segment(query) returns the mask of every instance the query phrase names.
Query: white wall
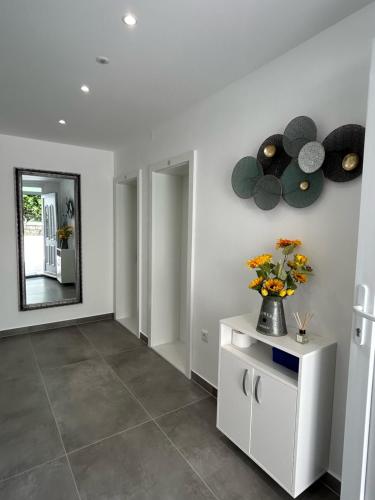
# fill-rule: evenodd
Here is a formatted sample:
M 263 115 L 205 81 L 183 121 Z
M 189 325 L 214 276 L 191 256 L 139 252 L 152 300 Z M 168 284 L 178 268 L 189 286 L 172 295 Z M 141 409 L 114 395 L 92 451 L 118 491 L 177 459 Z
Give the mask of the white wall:
M 250 256 L 269 251 L 278 237 L 302 238 L 305 251 L 310 257 L 317 274 L 304 291 L 288 301 L 287 310 L 309 309 L 315 312 L 314 329 L 325 334 L 336 335 L 339 345 L 338 352 L 330 472 L 340 476 L 341 464 L 350 330 L 360 191 L 360 179 L 343 185 L 326 181 L 322 196 L 312 207 L 298 210 L 282 203 L 272 212 L 261 212 L 252 201 L 237 199 L 231 188 L 230 180 L 233 167 L 242 156 L 249 154 L 255 155 L 261 142 L 271 134 L 283 131 L 289 120 L 301 114 L 307 114 L 317 122 L 320 140 L 338 126 L 348 123 L 365 124 L 371 40 L 375 34 L 375 3 L 338 24 L 269 64 L 200 103 L 182 115 L 152 131 L 149 137 L 140 137 L 130 145 L 115 153 L 115 165 L 118 173 L 133 171 L 169 157 L 194 149 L 198 150 L 196 248 L 193 335 L 193 369 L 213 384 L 217 383 L 218 319 L 260 308 L 259 295 L 246 290 L 251 274 L 245 269 L 245 261 Z M 209 330 L 208 345 L 199 340 L 202 327 Z M 146 232 L 148 208 L 144 206 L 144 227 Z M 146 193 L 148 175 L 144 175 Z
M 0 263 L 0 330 L 15 328 L 113 312 L 113 153 L 105 151 L 9 136 L 0 135 L 0 226 L 1 230 Z M 18 311 L 18 291 L 16 241 L 16 225 L 14 183 L 14 167 L 81 173 L 82 256 L 83 288 L 83 303 L 81 304 L 24 312 Z

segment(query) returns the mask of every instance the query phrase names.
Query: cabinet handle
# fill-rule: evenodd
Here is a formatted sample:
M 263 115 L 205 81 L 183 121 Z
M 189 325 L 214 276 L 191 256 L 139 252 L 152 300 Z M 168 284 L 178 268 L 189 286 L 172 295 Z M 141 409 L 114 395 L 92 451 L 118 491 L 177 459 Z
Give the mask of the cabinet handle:
M 244 372 L 242 381 L 242 385 L 243 391 L 246 396 L 248 396 L 248 393 L 246 389 L 246 378 L 248 374 L 248 369 L 245 369 Z
M 260 404 L 260 402 L 258 392 L 259 384 L 261 379 L 262 378 L 258 375 L 256 379 L 255 387 L 254 392 L 254 396 L 257 403 Z

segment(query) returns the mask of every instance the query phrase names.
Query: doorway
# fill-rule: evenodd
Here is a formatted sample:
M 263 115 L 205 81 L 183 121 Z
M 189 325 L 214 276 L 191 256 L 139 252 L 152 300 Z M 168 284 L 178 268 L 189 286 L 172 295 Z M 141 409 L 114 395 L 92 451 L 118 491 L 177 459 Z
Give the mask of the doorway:
M 115 319 L 139 338 L 140 298 L 140 254 L 141 192 L 141 172 L 137 175 L 115 180 Z
M 195 164 L 195 154 L 193 153 L 161 163 L 151 169 L 151 218 L 150 279 L 150 341 L 151 347 L 174 366 L 190 378 L 191 364 L 191 322 L 192 310 L 191 301 L 193 282 L 193 259 Z

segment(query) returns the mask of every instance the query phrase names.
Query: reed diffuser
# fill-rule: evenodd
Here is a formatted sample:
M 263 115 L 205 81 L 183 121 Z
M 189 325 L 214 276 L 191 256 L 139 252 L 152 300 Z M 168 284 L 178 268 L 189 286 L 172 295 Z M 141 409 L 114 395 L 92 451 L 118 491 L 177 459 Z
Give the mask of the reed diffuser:
M 306 330 L 311 321 L 313 314 L 311 313 L 306 313 L 302 316 L 297 312 L 293 314 L 295 319 L 299 330 L 296 335 L 296 341 L 299 343 L 304 344 L 308 342 L 308 337 L 306 333 Z

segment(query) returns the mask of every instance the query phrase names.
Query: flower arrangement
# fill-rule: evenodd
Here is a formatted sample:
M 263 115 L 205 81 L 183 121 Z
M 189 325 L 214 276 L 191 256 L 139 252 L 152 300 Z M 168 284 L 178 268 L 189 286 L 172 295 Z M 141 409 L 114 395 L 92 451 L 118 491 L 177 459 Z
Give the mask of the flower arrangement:
M 264 297 L 270 296 L 283 298 L 294 294 L 299 285 L 307 283 L 310 275 L 314 271 L 308 263 L 309 259 L 305 255 L 298 253 L 294 253 L 296 249 L 302 246 L 302 242 L 299 240 L 279 239 L 276 244 L 276 249 L 281 250 L 283 257 L 275 263 L 272 254 L 263 254 L 251 259 L 247 260 L 247 267 L 251 270 L 255 270 L 258 276 L 249 283 L 248 288 L 257 291 Z
M 57 237 L 61 242 L 61 248 L 67 248 L 68 243 L 68 239 L 70 238 L 73 233 L 73 227 L 69 225 L 65 225 L 57 229 Z

